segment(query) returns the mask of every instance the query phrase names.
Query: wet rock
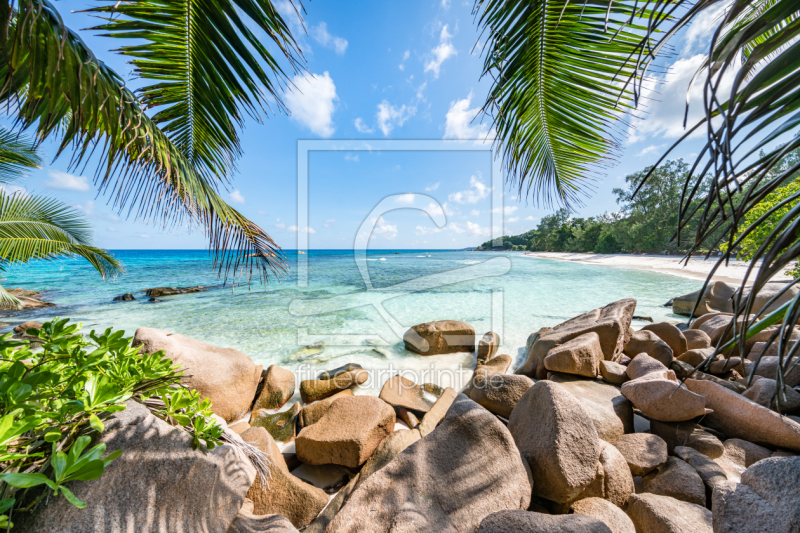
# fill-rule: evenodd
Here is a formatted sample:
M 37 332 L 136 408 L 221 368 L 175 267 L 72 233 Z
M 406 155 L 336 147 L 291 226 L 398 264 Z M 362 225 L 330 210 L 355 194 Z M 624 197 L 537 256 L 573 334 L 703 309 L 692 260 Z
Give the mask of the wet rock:
M 685 446 L 693 448 L 707 456 L 713 459 L 722 456 L 724 449 L 723 443 L 717 437 L 702 429 L 702 427 L 692 422 L 662 422 L 655 420 L 651 420 L 650 427 L 650 431 L 661 438 L 666 442 L 668 449 L 668 453 L 673 454 L 676 446 Z
M 610 529 L 612 533 L 636 533 L 633 523 L 626 513 L 615 505 L 604 499 L 596 497 L 591 497 L 576 501 L 572 504 L 571 509 L 574 513 L 591 517 L 601 521 Z
M 641 377 L 625 383 L 621 386 L 621 391 L 633 404 L 637 408 L 650 418 L 661 421 L 672 422 L 689 420 L 697 416 L 701 416 L 706 413 L 704 397 L 689 390 L 678 381 L 672 371 L 665 370 L 658 372 L 651 372 Z
M 729 438 L 739 438 L 759 443 L 800 451 L 800 424 L 761 406 L 742 396 L 711 382 L 710 381 L 686 380 L 687 387 L 692 391 L 705 397 L 707 406 L 714 411 L 707 418 Z
M 323 371 L 317 376 L 317 380 L 326 380 L 331 379 L 345 373 L 359 370 L 363 369 L 361 365 L 354 363 L 348 363 L 348 364 L 341 366 L 329 371 Z
M 413 532 L 476 531 L 481 521 L 491 513 L 501 510 L 528 508 L 530 500 L 530 485 L 524 465 L 508 431 L 496 417 L 464 396 L 459 394 L 438 428 L 424 438 L 410 445 L 387 465 L 373 474 L 359 485 L 327 528 L 328 532 L 346 531 L 350 533 L 396 531 Z
M 645 433 L 634 433 L 621 436 L 614 445 L 624 457 L 633 476 L 644 476 L 651 472 L 666 462 L 668 457 L 667 443 L 657 435 Z
M 295 375 L 290 371 L 276 365 L 271 365 L 262 373 L 263 377 L 260 391 L 253 405 L 253 410 L 262 409 L 280 409 L 291 398 L 295 390 Z
M 141 353 L 151 354 L 161 350 L 184 372 L 180 382 L 188 388 L 197 390 L 203 398 L 209 398 L 212 403 L 211 410 L 229 423 L 241 419 L 250 408 L 261 378 L 262 366 L 256 364 L 245 354 L 237 350 L 229 348 L 222 348 L 178 334 L 151 328 L 138 328 L 134 336 L 133 347 L 142 346 Z
M 379 397 L 387 403 L 395 407 L 402 407 L 424 413 L 430 409 L 441 395 L 443 391 L 441 387 L 429 383 L 417 385 L 412 381 L 404 377 L 397 375 L 387 380 L 382 387 Z
M 521 510 L 519 511 L 502 511 L 491 514 L 480 523 L 477 533 L 508 533 L 512 532 L 525 533 L 559 533 L 563 532 L 578 533 L 611 533 L 611 529 L 603 522 L 595 518 L 580 514 L 554 516 Z
M 492 375 L 476 379 L 469 397 L 474 401 L 493 413 L 508 419 L 521 396 L 533 385 L 534 381 L 526 376 L 502 374 L 504 375 Z
M 538 381 L 519 400 L 509 419 L 508 428 L 522 456 L 532 471 L 534 494 L 556 502 L 565 503 L 572 501 L 593 481 L 600 452 L 600 441 L 592 421 L 577 398 L 560 385 L 547 381 Z
M 706 288 L 696 310 L 695 309 L 698 297 L 702 292 L 699 290 L 673 299 L 673 313 L 685 316 L 692 316 L 699 317 L 708 313 L 720 312 L 731 313 L 733 310 L 731 299 L 736 289 L 732 286 L 720 281 L 716 281 L 709 284 Z
M 297 401 L 290 409 L 282 412 L 271 414 L 265 409 L 254 410 L 251 414 L 249 422 L 251 426 L 262 427 L 277 441 L 282 442 L 290 442 L 295 439 L 297 420 L 303 406 Z
M 341 391 L 363 384 L 368 378 L 368 372 L 361 370 L 356 370 L 343 373 L 333 378 L 326 380 L 305 380 L 300 383 L 300 391 L 301 397 L 304 403 L 309 403 L 327 398 Z
M 704 483 L 699 475 L 693 467 L 681 459 L 669 456 L 665 463 L 649 474 L 643 477 L 643 488 L 644 492 L 673 498 L 705 507 L 706 503 L 706 495 Z
M 477 365 L 484 364 L 495 356 L 500 344 L 500 338 L 498 334 L 490 331 L 486 333 L 478 343 L 477 354 Z
M 711 347 L 711 338 L 703 331 L 695 329 L 689 329 L 682 332 L 687 342 L 687 350 L 697 350 L 709 348 Z
M 39 298 L 40 294 L 38 291 L 19 288 L 15 288 L 7 290 L 10 294 L 18 299 L 20 305 L 20 309 L 35 309 L 47 307 L 53 307 L 56 305 L 50 302 L 43 301 Z
M 394 410 L 381 399 L 369 396 L 355 396 L 336 399 L 319 421 L 302 429 L 296 439 L 296 453 L 302 462 L 313 465 L 334 464 L 355 468 L 364 463 L 383 439 L 393 431 L 395 420 Z
M 630 379 L 626 374 L 627 367 L 618 363 L 610 361 L 601 361 L 599 368 L 602 378 L 612 384 L 620 385 Z
M 304 406 L 299 416 L 299 422 L 301 427 L 309 426 L 317 421 L 326 413 L 330 406 L 337 398 L 349 396 L 352 397 L 353 393 L 351 389 L 346 389 L 335 394 L 325 399 Z
M 144 291 L 147 296 L 153 298 L 176 295 L 200 292 L 206 291 L 208 289 L 201 286 L 197 286 L 195 287 L 160 287 L 147 289 Z
M 624 353 L 634 359 L 638 354 L 645 353 L 654 359 L 666 366 L 673 360 L 673 353 L 670 347 L 652 331 L 643 330 L 632 333 L 629 341 L 625 344 Z
M 118 296 L 114 297 L 112 301 L 132 301 L 136 300 L 132 293 L 125 293 L 125 294 Z
M 550 350 L 544 360 L 544 365 L 547 370 L 557 372 L 579 375 L 594 378 L 599 373 L 599 363 L 604 360 L 599 335 L 595 332 L 590 332 L 574 338 Z
M 673 357 L 677 357 L 687 351 L 688 347 L 688 342 L 682 331 L 678 327 L 673 324 L 664 322 L 647 325 L 640 329 L 643 331 L 650 331 L 654 333 L 670 347 L 672 351 Z
M 544 328 L 529 339 L 527 360 L 517 373 L 537 379 L 545 379 L 547 371 L 543 362 L 549 351 L 553 348 L 586 333 L 594 332 L 599 335 L 604 360 L 618 361 L 622 353 L 623 346 L 629 339 L 629 330 L 632 317 L 636 304 L 636 299 L 623 299 L 569 320 L 552 328 Z
M 467 323 L 451 320 L 445 320 L 415 325 L 406 332 L 403 337 L 405 349 L 423 355 L 433 355 L 462 352 L 475 352 L 475 332 L 473 327 Z
M 579 400 L 585 412 L 591 419 L 600 438 L 613 444 L 625 433 L 634 432 L 633 409 L 631 402 L 622 394 L 618 388 L 598 380 L 590 380 L 562 374 L 553 373 L 549 375 L 549 379 L 559 384 Z
M 636 494 L 631 496 L 629 500 L 628 515 L 634 523 L 637 533 L 713 533 L 711 512 L 704 507 L 665 496 L 650 494 Z
M 456 391 L 448 386 L 436 402 L 424 416 L 419 426 L 419 434 L 423 438 L 432 432 L 443 419 L 457 396 Z
M 150 303 L 157 303 L 162 302 L 162 300 L 155 298 L 149 298 L 148 301 Z

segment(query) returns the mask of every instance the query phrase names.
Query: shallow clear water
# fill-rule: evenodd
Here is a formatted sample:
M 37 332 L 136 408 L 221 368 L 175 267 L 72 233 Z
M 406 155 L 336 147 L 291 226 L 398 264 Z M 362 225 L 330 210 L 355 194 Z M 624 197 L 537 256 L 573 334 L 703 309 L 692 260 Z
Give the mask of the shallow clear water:
M 27 319 L 41 320 L 59 315 L 83 322 L 86 330 L 113 327 L 132 335 L 137 327 L 146 326 L 169 330 L 221 346 L 237 348 L 265 366 L 273 363 L 293 369 L 304 380 L 320 372 L 353 361 L 375 372 L 361 391 L 374 393 L 391 374 L 400 370 L 416 381 L 460 386 L 469 376 L 475 354 L 457 354 L 423 357 L 403 350 L 402 333 L 412 324 L 443 319 L 461 320 L 473 324 L 479 337 L 489 329 L 501 333 L 502 344 L 499 353 L 509 353 L 520 365 L 528 335 L 542 327 L 555 325 L 576 315 L 627 296 L 638 299 L 637 313 L 657 320 L 680 320 L 662 305 L 672 297 L 699 289 L 703 282 L 670 275 L 526 257 L 518 253 L 431 251 L 371 251 L 365 256 L 371 290 L 359 271 L 352 251 L 322 250 L 308 252 L 308 287 L 298 287 L 296 252 L 287 252 L 291 272 L 285 279 L 262 286 L 223 288 L 206 251 L 114 251 L 127 267 L 127 274 L 104 283 L 90 266 L 78 260 L 37 263 L 8 269 L 4 286 L 36 289 L 60 307 L 20 313 L 2 320 L 15 324 Z M 149 303 L 141 291 L 151 286 L 209 286 L 208 292 L 165 297 L 161 303 Z M 131 291 L 138 299 L 133 302 L 111 302 L 113 297 Z M 320 340 L 326 344 L 323 348 L 302 349 Z

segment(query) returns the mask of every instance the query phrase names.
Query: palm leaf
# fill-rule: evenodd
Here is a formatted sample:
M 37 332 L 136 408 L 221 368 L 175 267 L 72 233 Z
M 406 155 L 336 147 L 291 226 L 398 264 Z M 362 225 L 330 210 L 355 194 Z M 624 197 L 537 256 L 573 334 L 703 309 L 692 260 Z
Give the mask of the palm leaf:
M 280 251 L 269 236 L 222 200 L 217 189 L 218 178 L 196 167 L 145 113 L 135 95 L 125 87 L 119 76 L 98 59 L 76 34 L 65 27 L 59 13 L 48 0 L 19 0 L 17 15 L 5 3 L 0 6 L 8 39 L 2 42 L 0 53 L 0 102 L 16 110 L 18 127 L 34 127 L 39 140 L 57 134 L 61 139 L 56 156 L 71 150 L 70 168 L 83 167 L 93 156 L 99 162 L 94 180 L 100 191 L 110 194 L 116 209 L 136 219 L 190 228 L 202 225 L 208 233 L 214 260 L 226 277 L 231 270 L 253 272 L 265 279 L 270 271 L 280 272 L 285 268 Z
M 34 143 L 31 139 L 8 130 L 0 129 L 0 184 L 7 184 L 12 182 L 21 177 L 28 168 L 41 168 L 41 158 L 38 154 L 35 148 Z
M 244 113 L 257 118 L 262 116 L 267 97 L 274 99 L 282 110 L 281 93 L 287 79 L 277 60 L 251 28 L 265 35 L 288 61 L 293 68 L 302 66 L 297 58 L 302 56 L 285 22 L 269 0 L 141 0 L 129 1 L 105 0 L 104 5 L 87 11 L 103 15 L 107 22 L 92 29 L 105 32 L 103 36 L 135 40 L 136 44 L 122 46 L 118 51 L 132 60 L 135 74 L 147 84 L 137 91 L 143 106 L 157 110 L 152 119 L 192 164 L 215 176 L 228 176 L 241 152 L 237 131 L 244 126 Z
M 492 116 L 506 171 L 519 188 L 549 206 L 553 198 L 566 207 L 577 204 L 603 168 L 613 160 L 620 147 L 613 128 L 623 112 L 631 109 L 633 93 L 628 88 L 621 90 L 619 80 L 636 73 L 635 52 L 641 40 L 642 27 L 637 21 L 644 17 L 659 17 L 633 2 L 569 1 L 516 2 L 509 0 L 476 0 L 475 9 L 479 14 L 479 25 L 488 33 L 483 74 L 492 76 L 493 84 L 482 110 Z

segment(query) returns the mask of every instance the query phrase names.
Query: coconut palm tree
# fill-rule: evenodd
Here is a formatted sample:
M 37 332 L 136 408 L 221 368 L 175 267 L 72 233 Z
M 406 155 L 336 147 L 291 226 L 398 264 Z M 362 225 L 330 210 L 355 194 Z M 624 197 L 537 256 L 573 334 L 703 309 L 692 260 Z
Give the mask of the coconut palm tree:
M 800 147 L 800 9 L 797 0 L 731 0 L 727 5 L 713 0 L 627 0 L 545 1 L 475 0 L 477 18 L 486 38 L 484 72 L 494 80 L 482 110 L 492 118 L 506 169 L 513 182 L 536 199 L 572 207 L 588 192 L 601 167 L 614 163 L 627 114 L 639 104 L 648 71 L 659 68 L 658 58 L 670 49 L 669 40 L 698 17 L 724 6 L 715 19 L 707 58 L 691 82 L 702 84 L 704 101 L 689 103 L 704 108 L 704 117 L 695 124 L 686 124 L 686 134 L 654 165 L 653 172 L 681 142 L 695 132 L 705 132 L 705 142 L 683 186 L 676 239 L 691 220 L 697 227 L 691 251 L 725 249 L 714 270 L 732 257 L 738 247 L 765 220 L 777 212 L 782 215 L 752 257 L 749 272 L 734 300 L 735 315 L 748 318 L 732 321 L 735 340 L 717 350 L 726 352 L 736 343 L 744 356 L 745 339 L 773 324 L 765 350 L 776 342 L 780 353 L 779 390 L 783 389 L 783 375 L 800 361 L 800 344 L 788 341 L 800 317 L 800 294 L 790 297 L 800 279 L 785 285 L 769 302 L 755 300 L 770 280 L 800 258 L 800 191 L 786 195 L 751 223 L 742 222 L 772 193 L 800 171 L 800 163 L 784 164 L 787 155 Z M 775 302 L 784 302 L 777 311 L 756 322 Z M 722 79 L 732 79 L 731 89 L 721 90 Z
M 28 262 L 35 259 L 51 260 L 60 257 L 83 257 L 101 274 L 104 279 L 122 271 L 122 265 L 107 251 L 91 246 L 91 226 L 79 211 L 55 199 L 30 195 L 20 192 L 9 192 L 5 188 L 0 191 L 0 271 L 13 264 Z M 32 141 L 7 130 L 0 130 L 0 184 L 7 185 L 24 175 L 24 170 L 40 167 L 41 159 L 32 145 Z M 19 300 L 0 286 L 0 308 L 15 308 L 20 306 Z
M 156 0 L 100 0 L 89 11 L 102 22 L 91 30 L 111 38 L 125 38 L 118 52 L 131 60 L 136 91 L 132 89 L 87 46 L 78 33 L 67 27 L 54 4 L 47 0 L 22 0 L 0 3 L 0 102 L 15 118 L 19 130 L 33 129 L 37 142 L 50 138 L 58 140 L 57 158 L 68 153 L 70 168 L 95 166 L 94 182 L 122 214 L 165 226 L 203 228 L 208 235 L 210 248 L 221 275 L 243 271 L 265 277 L 284 268 L 279 249 L 266 232 L 226 203 L 220 193 L 235 172 L 241 149 L 238 134 L 247 116 L 263 119 L 271 101 L 278 111 L 284 110 L 280 95 L 289 80 L 279 62 L 280 57 L 293 70 L 303 67 L 302 56 L 285 22 L 269 0 L 215 0 L 211 2 Z

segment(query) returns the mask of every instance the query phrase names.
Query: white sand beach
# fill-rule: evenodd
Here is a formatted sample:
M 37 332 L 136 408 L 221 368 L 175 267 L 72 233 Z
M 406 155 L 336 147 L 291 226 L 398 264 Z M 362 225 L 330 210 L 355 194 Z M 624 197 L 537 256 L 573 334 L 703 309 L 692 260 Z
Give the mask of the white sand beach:
M 524 256 L 564 261 L 568 261 L 605 266 L 641 270 L 647 270 L 695 279 L 705 279 L 716 264 L 718 258 L 711 257 L 707 260 L 702 256 L 694 257 L 687 262 L 680 256 L 617 254 L 573 253 L 555 252 L 526 252 Z M 712 279 L 739 285 L 747 274 L 748 263 L 743 261 L 731 261 L 726 265 L 720 265 Z M 748 277 L 748 285 L 750 285 L 757 272 L 753 270 Z M 774 280 L 790 280 L 788 275 L 775 276 Z

